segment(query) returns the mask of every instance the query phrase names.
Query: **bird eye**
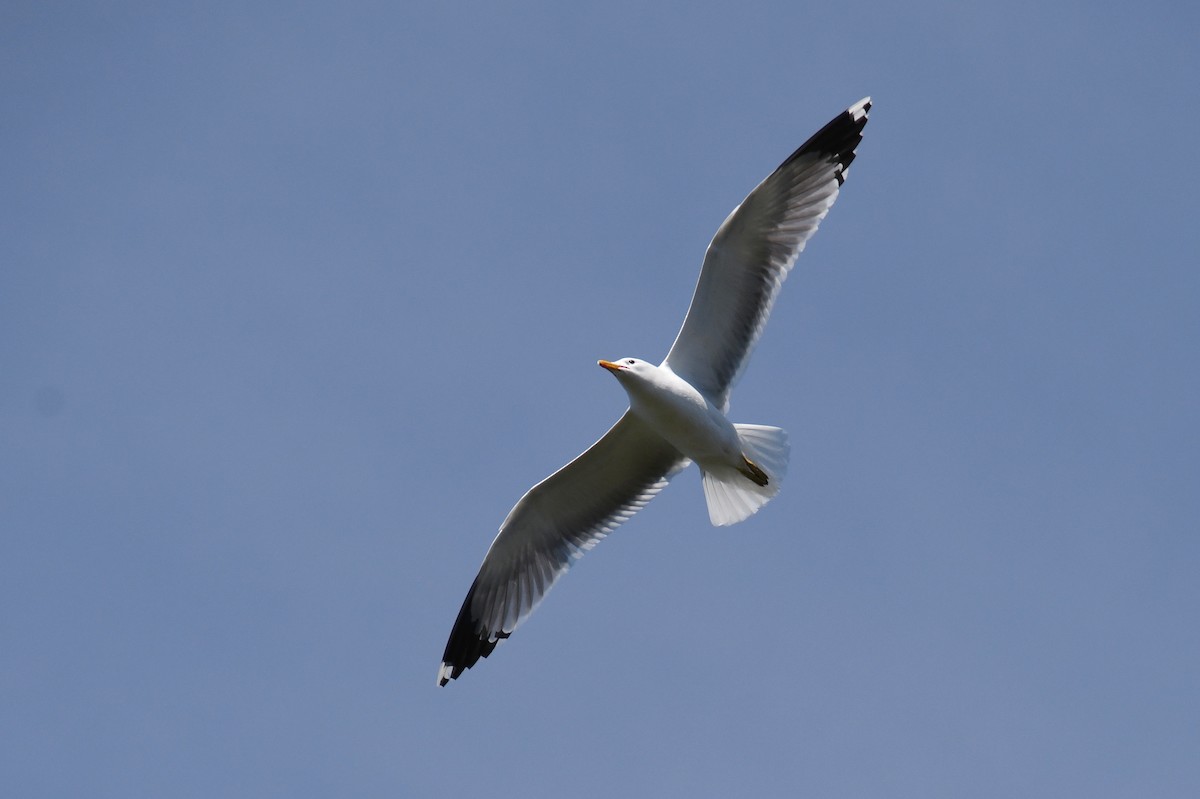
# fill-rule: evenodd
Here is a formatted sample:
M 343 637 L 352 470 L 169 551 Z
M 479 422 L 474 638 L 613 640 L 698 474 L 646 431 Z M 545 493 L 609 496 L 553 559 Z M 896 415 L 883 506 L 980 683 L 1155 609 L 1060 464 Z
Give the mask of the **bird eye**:
M 627 363 L 630 365 L 634 365 L 635 363 L 635 359 L 634 359 L 630 358 L 632 359 L 627 359 Z

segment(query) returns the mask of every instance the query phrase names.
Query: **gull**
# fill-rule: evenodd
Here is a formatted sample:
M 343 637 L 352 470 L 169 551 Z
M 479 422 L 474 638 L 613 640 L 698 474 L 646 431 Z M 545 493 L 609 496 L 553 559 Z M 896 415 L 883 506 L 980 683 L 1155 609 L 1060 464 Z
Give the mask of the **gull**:
M 859 144 L 871 104 L 869 96 L 849 107 L 812 136 L 746 197 L 723 222 L 709 245 L 686 319 L 665 359 L 658 365 L 632 357 L 597 363 L 613 374 L 629 396 L 629 409 L 591 448 L 529 490 L 511 510 L 491 545 L 461 607 L 449 637 L 436 682 L 442 687 L 491 654 L 534 610 L 552 586 L 577 559 L 656 496 L 676 474 L 693 462 L 699 466 L 710 521 L 717 527 L 737 523 L 755 513 L 777 494 L 790 456 L 786 432 L 777 427 L 732 423 L 727 417 L 731 390 L 745 367 L 785 277 L 837 197 Z

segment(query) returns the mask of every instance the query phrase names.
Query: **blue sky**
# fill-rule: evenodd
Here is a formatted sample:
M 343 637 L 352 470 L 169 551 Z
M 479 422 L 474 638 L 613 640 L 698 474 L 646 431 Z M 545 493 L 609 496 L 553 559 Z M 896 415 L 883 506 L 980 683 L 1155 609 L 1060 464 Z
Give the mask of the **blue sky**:
M 1195 796 L 1200 790 L 1200 490 L 1198 225 L 1197 9 L 1185 3 L 837 4 L 345 4 L 5 4 L 0 30 L 0 782 L 19 797 L 581 796 Z M 787 427 L 795 449 L 784 493 L 746 524 L 712 529 L 694 469 L 579 563 L 514 637 L 457 682 L 438 690 L 433 679 L 455 613 L 496 528 L 520 493 L 591 443 L 624 409 L 626 396 L 595 359 L 663 356 L 681 322 L 708 238 L 742 196 L 824 122 L 867 93 L 876 105 L 843 194 L 792 274 L 732 403 L 735 420 Z

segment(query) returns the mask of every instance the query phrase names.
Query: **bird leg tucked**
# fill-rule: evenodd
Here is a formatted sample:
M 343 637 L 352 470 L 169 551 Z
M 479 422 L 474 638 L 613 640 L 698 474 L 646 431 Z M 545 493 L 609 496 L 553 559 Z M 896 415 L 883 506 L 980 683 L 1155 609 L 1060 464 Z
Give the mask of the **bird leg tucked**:
M 745 468 L 738 470 L 744 475 L 757 485 L 765 487 L 769 482 L 769 477 L 761 468 L 744 455 L 743 456 L 744 464 Z

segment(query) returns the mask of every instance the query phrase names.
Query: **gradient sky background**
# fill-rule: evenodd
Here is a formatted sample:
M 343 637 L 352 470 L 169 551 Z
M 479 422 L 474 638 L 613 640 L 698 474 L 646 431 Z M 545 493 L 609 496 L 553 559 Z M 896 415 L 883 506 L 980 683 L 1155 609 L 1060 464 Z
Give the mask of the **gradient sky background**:
M 1000 4 L 768 3 L 172 4 L 3 4 L 0 33 L 0 784 L 13 797 L 625 796 L 1186 797 L 1200 796 L 1199 165 L 1200 12 L 1194 3 L 1021 2 Z M 818 127 L 867 93 L 876 105 L 843 195 L 793 272 L 733 404 L 735 420 L 786 426 L 795 445 L 786 490 L 758 516 L 730 530 L 710 527 L 694 469 L 580 563 L 514 637 L 456 683 L 436 689 L 435 670 L 458 606 L 501 520 L 524 490 L 589 445 L 625 409 L 625 393 L 594 361 L 628 355 L 661 359 L 682 320 L 708 239 L 733 205 Z

